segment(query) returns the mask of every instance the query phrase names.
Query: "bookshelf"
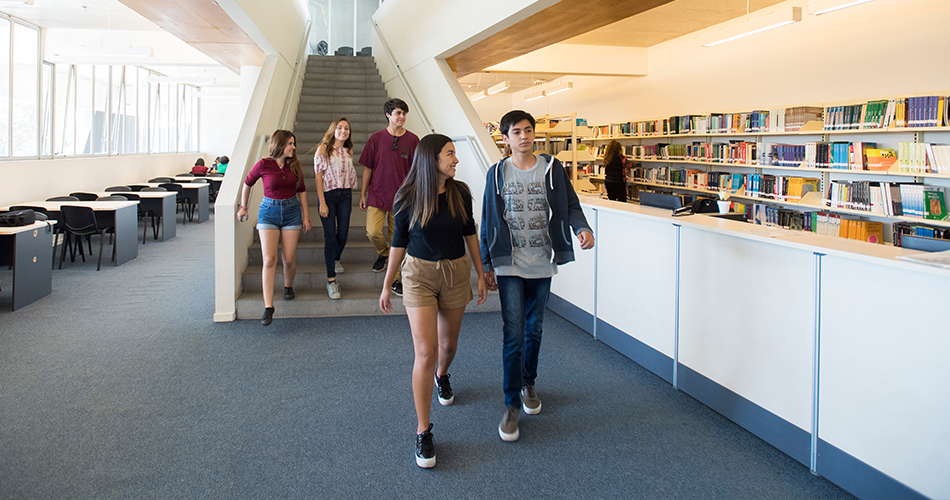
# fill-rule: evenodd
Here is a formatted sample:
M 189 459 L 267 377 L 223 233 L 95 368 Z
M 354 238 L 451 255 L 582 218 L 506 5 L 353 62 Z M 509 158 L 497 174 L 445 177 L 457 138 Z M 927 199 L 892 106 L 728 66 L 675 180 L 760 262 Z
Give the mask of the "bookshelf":
M 551 154 L 563 163 L 570 164 L 572 182 L 577 183 L 578 179 L 578 171 L 577 167 L 579 163 L 591 163 L 595 160 L 586 149 L 578 149 L 579 141 L 594 134 L 590 128 L 583 124 L 578 124 L 577 113 L 556 115 L 546 115 L 535 117 L 536 123 L 535 131 L 536 137 L 536 149 Z M 499 132 L 495 131 L 491 134 L 502 155 L 506 155 L 506 147 Z M 559 148 L 554 145 L 563 141 L 565 146 Z M 568 139 L 572 148 L 567 149 Z M 543 147 L 538 144 L 543 142 Z
M 879 149 L 892 149 L 895 153 L 904 145 L 950 145 L 950 126 L 880 126 L 861 128 L 864 115 L 859 104 L 853 106 L 852 122 L 837 126 L 854 128 L 826 131 L 830 118 L 841 119 L 840 109 L 847 106 L 831 106 L 824 108 L 822 116 L 804 122 L 798 130 L 771 131 L 775 124 L 765 119 L 756 130 L 748 131 L 741 124 L 731 132 L 690 130 L 683 133 L 670 133 L 676 129 L 664 120 L 655 121 L 658 132 L 613 134 L 617 129 L 642 127 L 642 122 L 604 125 L 591 127 L 594 134 L 586 138 L 596 156 L 607 142 L 614 140 L 620 142 L 628 153 L 632 150 L 641 154 L 626 154 L 626 158 L 642 169 L 661 168 L 707 174 L 756 174 L 761 176 L 785 178 L 799 177 L 816 180 L 823 205 L 812 205 L 769 195 L 762 196 L 732 195 L 732 201 L 748 204 L 768 204 L 811 212 L 818 211 L 878 220 L 886 223 L 907 222 L 950 228 L 950 220 L 938 220 L 843 208 L 828 200 L 833 183 L 870 182 L 876 187 L 899 183 L 913 183 L 935 188 L 946 198 L 945 192 L 950 185 L 950 171 L 942 167 L 939 172 L 923 171 L 901 171 L 906 157 L 900 156 L 901 167 L 895 166 L 888 170 L 863 170 L 844 168 L 806 167 L 804 160 L 798 165 L 773 165 L 772 148 L 777 146 L 802 148 L 810 143 L 825 146 L 832 144 L 870 144 Z M 631 178 L 627 183 L 635 188 L 660 189 L 687 194 L 701 194 L 716 197 L 723 191 L 735 193 L 736 189 L 723 189 L 693 185 L 689 182 L 657 182 L 641 178 Z M 720 150 L 745 143 L 756 151 L 740 160 L 709 160 L 708 151 L 715 147 Z M 950 125 L 950 99 L 941 98 L 939 119 L 935 110 L 931 121 Z M 682 153 L 682 151 L 707 151 L 705 158 Z M 651 147 L 655 148 L 653 155 L 644 155 Z M 910 119 L 909 111 L 905 109 L 905 118 Z M 684 119 L 697 118 L 697 115 L 688 115 Z M 862 155 L 862 164 L 868 163 Z M 890 228 L 886 228 L 885 234 L 890 234 Z M 678 154 L 661 154 L 673 151 Z M 832 117 L 828 113 L 840 113 Z M 927 165 L 935 170 L 936 165 Z

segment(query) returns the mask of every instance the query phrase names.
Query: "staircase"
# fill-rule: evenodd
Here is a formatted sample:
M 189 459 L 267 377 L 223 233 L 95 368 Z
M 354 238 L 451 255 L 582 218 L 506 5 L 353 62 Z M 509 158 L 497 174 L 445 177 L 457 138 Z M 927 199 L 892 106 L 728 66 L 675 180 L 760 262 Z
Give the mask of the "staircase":
M 319 215 L 312 150 L 317 146 L 332 121 L 345 116 L 350 122 L 355 167 L 358 179 L 362 178 L 363 167 L 357 162 L 370 135 L 386 127 L 388 123 L 383 111 L 383 104 L 389 99 L 372 57 L 310 56 L 301 93 L 294 130 L 297 143 L 297 154 L 302 164 L 313 228 L 301 236 L 297 250 L 297 272 L 294 283 L 295 300 L 283 301 L 283 277 L 282 264 L 278 262 L 275 280 L 275 317 L 308 317 L 359 316 L 383 314 L 379 309 L 378 302 L 385 273 L 375 273 L 370 270 L 378 255 L 365 234 L 366 213 L 359 208 L 359 188 L 354 189 L 348 241 L 341 260 L 346 272 L 336 274 L 342 290 L 342 300 L 331 300 L 327 294 L 323 231 Z M 238 319 L 252 319 L 261 317 L 264 308 L 261 287 L 262 260 L 259 239 L 255 233 L 255 242 L 248 250 L 248 265 L 242 277 L 243 291 L 236 304 Z M 484 311 L 501 310 L 497 293 L 492 293 L 485 304 L 476 308 L 474 300 L 468 306 L 471 310 Z M 392 294 L 394 313 L 405 313 L 401 298 Z M 473 269 L 472 280 L 474 294 L 475 274 Z

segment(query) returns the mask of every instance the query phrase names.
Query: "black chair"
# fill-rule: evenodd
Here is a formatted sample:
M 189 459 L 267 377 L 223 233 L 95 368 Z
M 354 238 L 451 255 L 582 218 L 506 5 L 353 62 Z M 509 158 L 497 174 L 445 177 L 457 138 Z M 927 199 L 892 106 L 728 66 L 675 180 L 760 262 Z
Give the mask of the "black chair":
M 195 175 L 194 173 L 190 172 L 186 172 L 184 173 L 176 174 L 176 177 L 194 177 Z
M 72 196 L 59 196 L 55 197 L 48 198 L 44 201 L 80 201 L 79 198 Z
M 96 219 L 95 213 L 92 208 L 86 207 L 67 205 L 61 205 L 60 210 L 68 239 L 71 236 L 79 238 L 83 236 L 89 237 L 95 234 L 100 235 L 100 248 L 98 260 L 97 271 L 101 270 L 101 264 L 102 250 L 104 243 L 107 228 L 99 229 Z M 63 260 L 65 260 L 66 248 L 64 245 L 61 257 L 59 269 L 61 269 Z M 85 258 L 82 245 L 80 240 L 78 247 L 83 260 L 85 263 Z M 112 258 L 115 259 L 116 246 L 113 242 L 113 253 Z M 91 239 L 90 241 L 90 257 L 91 255 Z
M 172 191 L 176 192 L 176 215 L 178 211 L 179 206 L 183 213 L 183 225 L 185 224 L 188 218 L 188 207 L 189 205 L 183 194 L 182 185 L 171 183 L 164 183 L 159 186 L 167 191 Z
M 225 174 L 223 173 L 208 173 L 207 176 L 208 177 L 223 178 Z
M 121 196 L 125 198 L 129 201 L 139 201 L 138 210 L 138 217 L 141 221 L 146 217 L 151 217 L 152 227 L 155 239 L 157 239 L 158 230 L 155 224 L 156 217 L 160 218 L 162 214 L 155 214 L 153 210 L 145 210 L 141 202 L 141 196 L 133 193 L 123 193 Z M 146 238 L 148 229 L 148 225 L 147 223 L 143 225 L 143 245 L 146 244 Z M 156 190 L 166 191 L 162 188 L 146 188 L 141 191 L 150 191 Z
M 192 184 L 201 183 L 208 184 L 209 188 L 209 203 L 213 204 L 216 197 L 216 192 L 214 188 L 214 183 L 209 180 L 210 179 L 197 177 L 191 181 Z
M 174 179 L 169 177 L 155 177 L 157 178 L 153 178 L 148 181 L 150 183 L 160 183 L 158 184 L 169 183 L 174 182 Z
M 129 186 L 131 192 L 138 192 L 143 190 L 149 187 L 150 186 L 144 185 L 129 185 L 128 188 Z
M 100 197 L 93 201 L 129 201 L 127 200 L 129 199 L 124 196 L 118 195 L 112 195 L 108 196 L 104 196 Z
M 167 192 L 168 190 L 162 187 L 146 187 L 140 190 L 143 192 Z
M 105 192 L 130 192 L 133 190 L 128 186 L 113 186 L 108 188 L 107 189 L 106 187 Z
M 95 201 L 100 197 L 93 193 L 78 192 L 74 192 L 69 195 L 75 197 L 80 201 Z

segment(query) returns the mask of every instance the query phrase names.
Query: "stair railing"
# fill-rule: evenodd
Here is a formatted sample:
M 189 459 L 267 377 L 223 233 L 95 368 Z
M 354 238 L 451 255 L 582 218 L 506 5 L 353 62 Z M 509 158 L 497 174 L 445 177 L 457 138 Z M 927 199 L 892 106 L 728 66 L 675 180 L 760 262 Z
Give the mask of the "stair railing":
M 298 92 L 302 92 L 303 79 L 300 77 L 302 68 L 305 72 L 309 55 L 308 44 L 310 33 L 312 26 L 312 21 L 308 19 L 303 40 L 300 51 L 301 56 L 298 61 L 294 77 L 291 81 L 287 95 L 292 97 L 287 100 L 287 105 L 281 118 L 281 129 L 290 131 L 296 116 L 296 108 L 299 104 L 300 96 Z M 292 106 L 295 110 L 291 116 Z
M 435 133 L 434 129 L 427 118 L 422 108 L 418 103 L 399 65 L 393 56 L 389 46 L 375 19 L 373 19 L 372 23 L 379 40 L 382 45 L 387 56 L 404 88 L 405 88 L 413 109 L 417 110 L 425 128 L 430 133 Z
M 454 136 L 449 138 L 454 142 L 466 142 L 470 145 L 470 149 L 474 152 L 475 159 L 482 171 L 483 175 L 487 175 L 491 162 L 483 148 L 481 142 L 471 136 Z

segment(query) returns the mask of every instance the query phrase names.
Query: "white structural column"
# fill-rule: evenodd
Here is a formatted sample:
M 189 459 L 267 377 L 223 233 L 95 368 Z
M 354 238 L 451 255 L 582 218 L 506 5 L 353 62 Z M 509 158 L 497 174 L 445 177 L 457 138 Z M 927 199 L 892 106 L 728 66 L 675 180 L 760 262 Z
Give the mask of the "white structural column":
M 241 79 L 241 89 L 240 94 L 241 98 L 240 109 L 241 116 L 245 116 L 250 101 L 259 77 L 261 71 L 261 67 L 255 66 L 242 66 L 240 75 Z

